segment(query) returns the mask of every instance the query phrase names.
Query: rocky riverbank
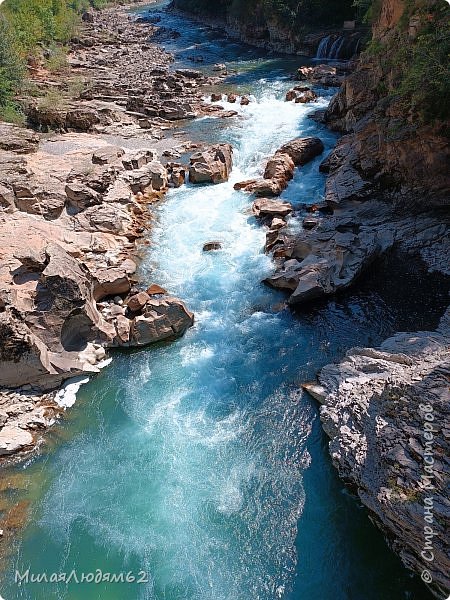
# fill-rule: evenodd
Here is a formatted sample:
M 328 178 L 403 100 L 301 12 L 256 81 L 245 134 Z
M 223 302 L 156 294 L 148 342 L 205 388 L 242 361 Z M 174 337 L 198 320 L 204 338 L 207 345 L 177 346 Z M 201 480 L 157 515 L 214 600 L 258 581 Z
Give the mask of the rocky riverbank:
M 388 339 L 379 348 L 355 348 L 349 351 L 341 363 L 324 367 L 319 376 L 319 384 L 309 384 L 304 387 L 322 404 L 320 414 L 324 429 L 330 439 L 330 454 L 340 476 L 356 490 L 359 497 L 386 535 L 388 541 L 407 566 L 421 574 L 438 598 L 447 598 L 450 590 L 448 546 L 446 523 L 450 506 L 448 495 L 448 462 L 450 435 L 448 428 L 450 353 L 448 344 L 450 333 L 450 311 L 446 312 L 436 332 L 400 333 Z
M 288 292 L 291 307 L 302 306 L 350 287 L 369 266 L 393 250 L 401 250 L 408 261 L 422 261 L 429 270 L 449 277 L 450 235 L 447 122 L 424 123 L 412 113 L 404 118 L 404 99 L 381 93 L 383 78 L 393 82 L 396 73 L 383 71 L 376 59 L 366 54 L 342 83 L 342 87 L 326 111 L 319 111 L 311 118 L 345 134 L 318 168 L 327 175 L 324 203 L 297 208 L 277 198 L 294 174 L 293 154 L 283 147 L 268 162 L 263 179 L 240 183 L 238 187 L 262 197 L 254 203 L 253 211 L 267 226 L 266 251 L 272 253 L 277 268 L 265 283 Z M 449 436 L 445 426 L 449 416 L 449 324 L 448 310 L 437 331 L 399 334 L 383 343 L 379 349 L 352 349 L 341 364 L 326 367 L 320 372 L 319 385 L 306 385 L 306 389 L 323 404 L 321 415 L 325 430 L 330 437 L 330 454 L 342 478 L 352 485 L 393 548 L 407 566 L 420 574 L 437 598 L 447 597 L 450 589 L 448 554 L 445 525 L 450 509 L 447 497 Z M 374 31 L 374 39 L 390 44 L 406 8 L 402 2 L 384 1 Z M 339 75 L 320 67 L 299 70 L 298 79 L 323 84 L 337 84 Z M 411 14 L 408 34 L 412 42 L 416 37 L 421 17 Z M 290 143 L 301 148 L 310 143 L 320 155 L 320 143 L 302 139 Z M 297 100 L 305 92 L 297 86 L 288 92 L 287 101 Z M 303 228 L 290 227 L 290 220 L 301 221 Z M 433 423 L 432 431 L 425 428 L 428 421 Z
M 168 188 L 183 185 L 188 171 L 191 183 L 216 183 L 226 180 L 232 167 L 232 148 L 226 144 L 199 148 L 171 133 L 172 125 L 211 112 L 231 117 L 220 105 L 203 102 L 202 86 L 220 81 L 193 70 L 170 71 L 171 57 L 147 39 L 158 27 L 129 19 L 126 14 L 107 11 L 84 15 L 85 25 L 69 55 L 70 75 L 56 77 L 36 65 L 34 78 L 40 97 L 23 100 L 24 111 L 38 132 L 2 124 L 0 135 L 0 235 L 2 243 L 0 298 L 1 383 L 7 388 L 0 397 L 0 455 L 4 457 L 32 450 L 61 411 L 53 390 L 69 377 L 99 372 L 109 348 L 139 346 L 181 335 L 193 322 L 193 315 L 185 305 L 153 281 L 136 281 L 140 239 L 151 225 L 151 205 L 161 200 Z M 316 113 L 315 119 L 347 134 L 320 168 L 328 177 L 324 203 L 297 208 L 278 198 L 299 168 L 322 154 L 324 146 L 319 138 L 299 138 L 284 145 L 267 161 L 262 177 L 235 186 L 256 196 L 252 213 L 268 226 L 266 250 L 272 253 L 277 268 L 266 283 L 289 292 L 289 303 L 295 307 L 333 294 L 352 285 L 369 264 L 396 247 L 406 251 L 410 260 L 422 259 L 429 269 L 448 274 L 448 188 L 443 167 L 445 154 L 439 133 L 431 128 L 418 130 L 425 136 L 423 156 L 417 149 L 418 137 L 390 139 L 391 113 L 379 115 L 384 103 L 373 93 L 378 81 L 365 88 L 351 75 L 327 112 Z M 444 343 L 449 337 L 445 319 L 437 333 L 398 335 L 378 349 L 353 350 L 339 367 L 325 367 L 320 376 L 320 385 L 307 388 L 326 404 L 322 414 L 334 461 L 344 479 L 352 483 L 407 565 L 414 569 L 428 568 L 439 591 L 447 588 L 442 517 L 448 510 L 443 492 L 443 451 L 449 444 L 443 426 L 433 432 L 437 443 L 435 514 L 438 519 L 433 570 L 417 554 L 423 549 L 422 489 L 417 486 L 422 444 L 417 408 L 424 397 L 441 424 L 448 415 Z M 341 68 L 300 69 L 301 84 L 288 92 L 287 102 L 315 102 L 316 93 L 303 82 L 335 86 L 344 76 Z M 189 166 L 167 161 L 193 151 Z M 419 153 L 425 164 L 416 171 L 407 162 Z M 206 242 L 204 250 L 218 250 L 220 242 Z M 304 227 L 289 228 L 292 217 Z M 74 83 L 83 84 L 74 95 Z M 61 135 L 45 135 L 56 129 Z
M 332 57 L 347 59 L 357 53 L 361 45 L 361 40 L 365 32 L 365 28 L 346 30 L 342 28 L 342 23 L 346 17 L 351 17 L 355 14 L 350 3 L 344 2 L 348 7 L 338 6 L 342 11 L 342 19 L 336 19 L 332 6 L 324 15 L 323 23 L 319 24 L 308 23 L 303 17 L 301 24 L 294 24 L 292 20 L 293 14 L 292 10 L 289 20 L 282 17 L 276 7 L 264 2 L 254 2 L 252 6 L 244 6 L 240 9 L 232 8 L 230 3 L 225 2 L 215 8 L 199 4 L 195 9 L 192 2 L 188 3 L 184 0 L 173 0 L 169 8 L 173 11 L 182 14 L 189 14 L 189 19 L 197 19 L 202 22 L 221 29 L 231 38 L 255 47 L 284 54 L 295 54 L 303 56 L 315 57 L 322 41 L 329 41 L 330 48 L 336 40 L 342 52 L 338 55 Z
M 63 75 L 50 75 L 40 64 L 32 73 L 39 96 L 22 100 L 24 110 L 34 130 L 0 123 L 0 237 L 1 243 L 0 296 L 0 426 L 0 458 L 31 451 L 41 439 L 41 434 L 61 413 L 60 399 L 55 391 L 67 378 L 98 372 L 104 362 L 107 348 L 140 346 L 180 336 L 193 324 L 194 316 L 183 303 L 152 281 L 139 282 L 136 274 L 143 236 L 151 226 L 151 206 L 162 199 L 169 188 L 183 185 L 188 174 L 191 181 L 216 183 L 226 179 L 232 167 L 231 147 L 205 147 L 187 142 L 172 134 L 173 123 L 192 118 L 211 107 L 203 102 L 202 85 L 215 81 L 196 71 L 168 71 L 173 58 L 147 39 L 158 29 L 116 9 L 85 13 L 83 27 L 68 55 L 70 70 Z M 175 157 L 194 152 L 190 167 L 171 161 Z M 74 82 L 83 83 L 76 96 L 67 94 Z

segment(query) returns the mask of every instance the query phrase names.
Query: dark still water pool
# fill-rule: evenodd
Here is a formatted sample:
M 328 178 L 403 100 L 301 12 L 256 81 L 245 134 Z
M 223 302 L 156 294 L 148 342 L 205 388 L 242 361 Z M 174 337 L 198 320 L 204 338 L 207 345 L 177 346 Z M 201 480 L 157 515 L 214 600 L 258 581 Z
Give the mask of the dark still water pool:
M 236 70 L 233 85 L 252 94 L 252 101 L 235 120 L 203 119 L 188 125 L 193 137 L 231 142 L 235 150 L 231 181 L 217 186 L 185 187 L 170 192 L 158 211 L 150 248 L 141 267 L 142 282 L 158 282 L 183 299 L 196 314 L 196 324 L 182 340 L 137 352 L 116 353 L 112 364 L 79 391 L 77 402 L 63 423 L 53 430 L 51 442 L 41 455 L 7 472 L 9 491 L 29 517 L 8 555 L 3 557 L 0 593 L 6 600 L 143 600 L 425 600 L 430 597 L 420 581 L 401 566 L 359 503 L 340 482 L 332 466 L 314 402 L 299 390 L 300 383 L 313 377 L 321 366 L 340 357 L 350 346 L 376 344 L 396 330 L 436 325 L 439 309 L 439 297 L 425 315 L 416 290 L 420 273 L 379 268 L 366 275 L 358 290 L 294 315 L 278 306 L 284 297 L 259 283 L 272 269 L 271 259 L 263 254 L 265 232 L 249 214 L 250 198 L 232 189 L 235 182 L 258 174 L 264 159 L 286 141 L 299 135 L 319 135 L 330 150 L 336 137 L 306 117 L 310 111 L 327 104 L 330 92 L 321 91 L 320 102 L 312 107 L 283 102 L 293 63 L 219 38 L 216 34 L 181 17 L 163 15 L 166 26 L 179 30 L 182 35 L 166 45 L 183 65 L 192 45 L 202 44 L 203 68 L 226 61 Z M 324 179 L 318 172 L 319 159 L 299 172 L 284 196 L 294 203 L 315 201 L 323 194 Z M 15 583 L 15 570 L 23 575 L 29 567 L 29 574 L 73 573 L 70 582 Z M 123 573 L 142 581 L 82 582 L 83 574 L 113 579 Z M 219 239 L 224 249 L 215 253 L 202 253 L 203 243 Z M 432 277 L 426 294 L 433 295 Z

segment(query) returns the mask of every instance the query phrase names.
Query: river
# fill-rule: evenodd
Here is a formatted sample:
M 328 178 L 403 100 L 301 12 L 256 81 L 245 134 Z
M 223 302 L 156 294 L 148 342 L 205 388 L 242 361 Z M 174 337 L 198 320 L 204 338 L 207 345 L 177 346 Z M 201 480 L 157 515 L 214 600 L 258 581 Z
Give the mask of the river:
M 143 283 L 157 282 L 184 300 L 196 316 L 196 325 L 180 340 L 134 352 L 117 352 L 111 365 L 79 391 L 76 405 L 50 434 L 50 442 L 37 457 L 9 470 L 11 496 L 19 501 L 29 514 L 8 555 L 3 557 L 0 593 L 7 600 L 143 600 L 426 600 L 430 596 L 416 576 L 412 576 L 389 549 L 358 500 L 348 492 L 332 467 L 316 404 L 298 389 L 301 382 L 312 379 L 321 366 L 342 356 L 350 346 L 376 344 L 397 330 L 435 325 L 440 308 L 423 313 L 416 269 L 389 276 L 389 268 L 373 269 L 355 290 L 296 314 L 282 308 L 283 296 L 260 283 L 273 267 L 263 250 L 265 233 L 250 213 L 251 198 L 233 190 L 233 183 L 257 175 L 265 158 L 295 136 L 319 135 L 329 151 L 337 137 L 306 117 L 310 111 L 327 105 L 332 91 L 321 90 L 319 103 L 311 106 L 283 102 L 293 68 L 308 61 L 300 58 L 285 59 L 229 41 L 214 31 L 177 16 L 163 16 L 164 25 L 182 33 L 162 43 L 176 55 L 175 66 L 192 66 L 191 54 L 204 57 L 195 67 L 210 69 L 213 63 L 226 61 L 232 74 L 223 87 L 251 94 L 252 102 L 234 119 L 203 118 L 184 126 L 192 139 L 230 142 L 235 150 L 231 181 L 217 186 L 186 186 L 170 192 L 157 211 L 150 245 L 139 271 Z M 321 157 L 298 172 L 283 196 L 294 204 L 317 201 L 323 195 L 324 177 L 317 171 Z M 30 573 L 76 573 L 70 582 L 17 584 L 14 580 L 16 570 L 23 575 L 29 566 Z M 82 583 L 82 573 L 132 573 L 143 582 Z M 220 239 L 222 251 L 202 253 L 203 243 Z M 432 277 L 426 294 L 434 293 Z

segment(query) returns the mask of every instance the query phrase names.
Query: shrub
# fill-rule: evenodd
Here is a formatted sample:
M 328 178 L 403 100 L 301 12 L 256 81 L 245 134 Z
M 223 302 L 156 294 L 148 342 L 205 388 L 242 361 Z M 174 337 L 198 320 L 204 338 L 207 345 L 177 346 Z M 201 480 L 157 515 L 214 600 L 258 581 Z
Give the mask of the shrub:
M 47 67 L 51 72 L 55 73 L 67 71 L 69 67 L 67 60 L 67 47 L 63 46 L 52 45 L 49 50 L 49 56 L 46 62 Z
M 0 120 L 16 124 L 17 125 L 24 125 L 26 121 L 25 115 L 21 110 L 19 106 L 12 102 L 8 102 L 0 107 Z
M 435 26 L 429 27 L 419 35 L 416 41 L 408 51 L 406 60 L 402 64 L 399 94 L 409 100 L 412 111 L 420 116 L 421 120 L 426 122 L 438 119 L 450 119 L 450 106 L 448 100 L 450 96 L 450 73 L 448 63 L 448 58 L 450 54 L 450 30 L 449 23 L 446 19 Z
M 6 105 L 11 99 L 14 93 L 19 87 L 22 81 L 24 73 L 24 66 L 18 53 L 14 37 L 11 29 L 5 18 L 0 13 L 0 106 Z

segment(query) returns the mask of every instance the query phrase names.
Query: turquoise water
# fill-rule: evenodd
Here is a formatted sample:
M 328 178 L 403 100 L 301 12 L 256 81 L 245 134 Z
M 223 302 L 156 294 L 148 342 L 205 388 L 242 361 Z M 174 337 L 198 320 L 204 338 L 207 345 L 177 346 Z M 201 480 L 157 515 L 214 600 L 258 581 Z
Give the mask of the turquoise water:
M 265 233 L 250 214 L 250 198 L 232 189 L 235 182 L 259 173 L 263 159 L 296 135 L 319 134 L 329 150 L 336 138 L 306 117 L 311 108 L 282 101 L 289 84 L 285 63 L 276 57 L 264 60 L 257 54 L 238 62 L 239 45 L 220 42 L 241 73 L 233 83 L 253 91 L 253 102 L 234 120 L 203 119 L 188 126 L 192 134 L 207 140 L 230 141 L 235 149 L 231 181 L 217 186 L 187 186 L 170 192 L 158 211 L 150 246 L 140 270 L 143 283 L 157 282 L 185 300 L 196 315 L 196 324 L 181 340 L 136 352 L 115 353 L 113 363 L 80 391 L 77 403 L 54 433 L 54 444 L 42 455 L 11 471 L 29 481 L 30 518 L 4 571 L 0 594 L 7 600 L 95 600 L 371 600 L 428 599 L 428 593 L 391 552 L 357 500 L 343 487 L 330 462 L 315 403 L 299 391 L 299 383 L 312 378 L 320 366 L 341 356 L 352 345 L 377 343 L 396 329 L 419 324 L 420 311 L 410 303 L 414 276 L 405 273 L 400 298 L 380 273 L 372 272 L 356 291 L 295 315 L 278 306 L 285 297 L 259 283 L 274 268 L 263 252 Z M 15 569 L 23 574 L 29 566 L 32 573 L 70 573 L 73 568 L 80 580 L 83 572 L 133 573 L 142 583 L 14 583 Z M 284 196 L 295 204 L 319 199 L 325 182 L 317 170 L 319 159 L 300 171 Z M 202 34 L 200 27 L 170 16 L 170 22 L 192 38 Z M 221 240 L 222 251 L 203 254 L 202 245 L 209 240 Z M 214 62 L 219 51 L 211 40 L 212 56 Z M 187 42 L 183 36 L 176 41 L 183 49 Z M 325 106 L 329 96 L 323 95 L 318 106 Z

